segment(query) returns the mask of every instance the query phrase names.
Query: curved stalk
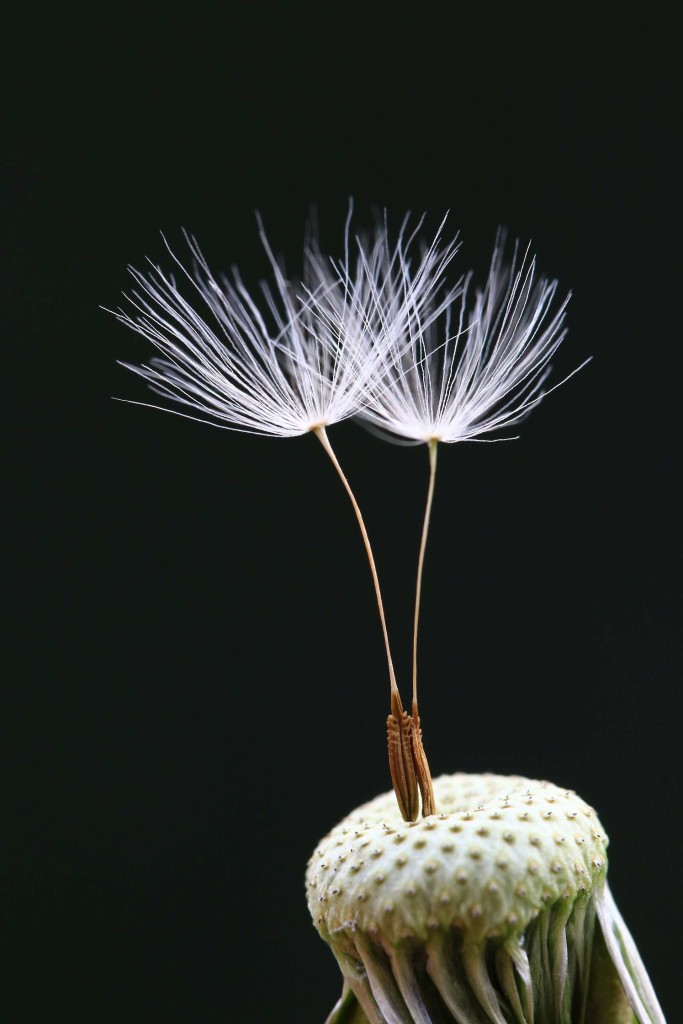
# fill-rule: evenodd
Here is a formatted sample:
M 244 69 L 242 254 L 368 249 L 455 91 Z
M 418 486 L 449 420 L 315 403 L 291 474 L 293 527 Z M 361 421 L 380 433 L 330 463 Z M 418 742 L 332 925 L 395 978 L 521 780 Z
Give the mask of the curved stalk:
M 361 532 L 371 571 L 383 634 L 391 687 L 391 711 L 387 720 L 389 764 L 393 786 L 401 813 L 406 821 L 416 820 L 419 810 L 420 768 L 416 763 L 415 744 L 415 733 L 416 725 L 411 717 L 403 709 L 396 681 L 378 575 L 372 549 L 361 511 L 354 494 L 331 445 L 324 426 L 317 426 L 313 431 L 331 460 L 351 501 Z M 418 747 L 418 757 L 421 746 L 421 741 Z
M 348 480 L 343 472 L 329 440 L 324 426 L 317 427 L 314 431 L 333 464 L 344 486 L 351 501 L 361 532 L 369 563 L 375 591 L 384 640 L 392 694 L 398 691 L 390 648 L 388 633 L 380 586 L 375 562 L 369 538 L 359 506 Z

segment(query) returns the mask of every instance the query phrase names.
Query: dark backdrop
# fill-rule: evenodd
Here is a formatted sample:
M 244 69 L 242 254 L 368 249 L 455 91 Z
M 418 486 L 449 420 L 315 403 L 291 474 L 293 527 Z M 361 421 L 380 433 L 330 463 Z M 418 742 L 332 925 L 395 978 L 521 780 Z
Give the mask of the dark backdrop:
M 125 265 L 165 259 L 160 230 L 178 244 L 182 227 L 193 231 L 217 271 L 236 263 L 251 282 L 265 269 L 253 214 L 261 211 L 274 247 L 296 268 L 309 206 L 317 204 L 326 245 L 339 252 L 349 195 L 366 224 L 376 205 L 398 221 L 407 209 L 425 213 L 432 230 L 446 211 L 464 239 L 458 265 L 484 272 L 498 224 L 533 244 L 543 270 L 573 292 L 556 379 L 590 355 L 593 362 L 534 411 L 513 444 L 443 448 L 425 581 L 421 711 L 434 774 L 459 770 L 528 774 L 573 788 L 596 807 L 610 836 L 612 888 L 673 1021 L 680 899 L 681 554 L 677 481 L 680 463 L 680 76 L 674 65 L 673 28 L 651 10 L 647 22 L 580 17 L 573 9 L 475 14 L 452 4 L 359 8 L 305 3 L 155 7 L 121 4 L 91 13 L 62 7 L 48 16 L 25 10 L 21 29 L 6 41 L 8 131 L 2 159 L 7 188 L 2 221 L 5 448 L 9 609 L 3 675 L 3 838 L 0 844 L 4 1019 L 16 1024 L 67 1014 L 71 1021 L 322 1022 L 341 988 L 338 967 L 308 920 L 303 881 L 306 862 L 320 836 L 354 806 L 389 787 L 383 740 L 389 688 L 370 578 L 349 504 L 314 438 L 264 441 L 111 401 L 144 396 L 144 387 L 115 361 L 145 359 L 149 347 L 106 314 L 129 284 Z M 365 512 L 382 578 L 398 673 L 408 696 L 413 579 L 427 468 L 425 450 L 392 447 L 345 423 L 331 434 Z

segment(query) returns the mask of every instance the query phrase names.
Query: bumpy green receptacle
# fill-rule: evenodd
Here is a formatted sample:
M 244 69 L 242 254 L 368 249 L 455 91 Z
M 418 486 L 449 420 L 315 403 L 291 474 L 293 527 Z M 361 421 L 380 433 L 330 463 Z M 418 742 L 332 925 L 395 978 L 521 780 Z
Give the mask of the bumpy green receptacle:
M 458 774 L 433 780 L 438 813 L 409 824 L 402 819 L 392 791 L 356 809 L 326 836 L 312 855 L 307 870 L 308 904 L 317 929 L 336 955 L 344 976 L 344 991 L 328 1024 L 583 1024 L 628 1024 L 632 1020 L 663 1023 L 664 1019 L 636 953 L 636 970 L 618 952 L 629 937 L 605 886 L 607 837 L 594 811 L 573 792 L 521 777 Z

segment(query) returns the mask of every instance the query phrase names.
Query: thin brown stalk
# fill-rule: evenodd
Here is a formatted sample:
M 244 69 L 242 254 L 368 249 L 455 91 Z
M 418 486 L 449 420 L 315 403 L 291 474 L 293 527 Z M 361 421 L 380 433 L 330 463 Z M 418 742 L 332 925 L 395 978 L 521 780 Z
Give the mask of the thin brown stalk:
M 413 721 L 403 709 L 396 681 L 378 575 L 370 541 L 357 500 L 333 450 L 324 427 L 320 426 L 314 431 L 333 464 L 351 501 L 361 532 L 371 571 L 381 623 L 389 672 L 391 692 L 391 712 L 387 720 L 387 731 L 389 762 L 393 786 L 402 815 L 405 820 L 414 820 L 418 817 L 419 805 L 418 791 L 419 777 L 416 773 L 414 752 Z

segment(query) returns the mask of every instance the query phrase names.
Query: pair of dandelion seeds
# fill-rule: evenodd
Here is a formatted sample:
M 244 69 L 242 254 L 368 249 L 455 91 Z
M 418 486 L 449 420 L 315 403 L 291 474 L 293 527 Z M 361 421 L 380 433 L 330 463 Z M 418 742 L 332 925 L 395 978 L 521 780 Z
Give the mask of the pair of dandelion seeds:
M 567 297 L 558 296 L 558 283 L 538 275 L 533 255 L 499 231 L 485 283 L 475 288 L 470 273 L 453 279 L 459 238 L 445 239 L 443 221 L 430 244 L 422 241 L 423 220 L 404 219 L 393 241 L 386 216 L 366 235 L 353 234 L 350 209 L 341 259 L 324 254 L 313 231 L 307 235 L 301 278 L 289 278 L 260 230 L 273 278 L 256 293 L 247 289 L 238 272 L 215 278 L 194 239 L 187 235 L 188 265 L 168 249 L 170 273 L 152 264 L 145 273 L 130 269 L 136 284 L 116 318 L 149 340 L 160 353 L 143 365 L 122 364 L 143 378 L 162 401 L 153 406 L 228 429 L 280 437 L 314 434 L 331 460 L 352 503 L 372 574 L 389 672 L 388 756 L 393 790 L 356 809 L 324 838 L 311 858 L 306 873 L 309 909 L 318 931 L 334 952 L 343 976 L 342 994 L 328 1018 L 330 1024 L 664 1024 L 664 1017 L 632 937 L 618 911 L 606 881 L 606 837 L 594 811 L 571 791 L 518 776 L 456 774 L 432 779 L 422 741 L 417 688 L 417 656 L 421 585 L 440 443 L 499 440 L 546 396 L 552 358 L 565 337 Z M 413 627 L 411 713 L 403 708 L 394 670 L 378 574 L 361 510 L 330 442 L 327 428 L 352 417 L 390 441 L 426 445 L 430 469 L 417 567 Z

